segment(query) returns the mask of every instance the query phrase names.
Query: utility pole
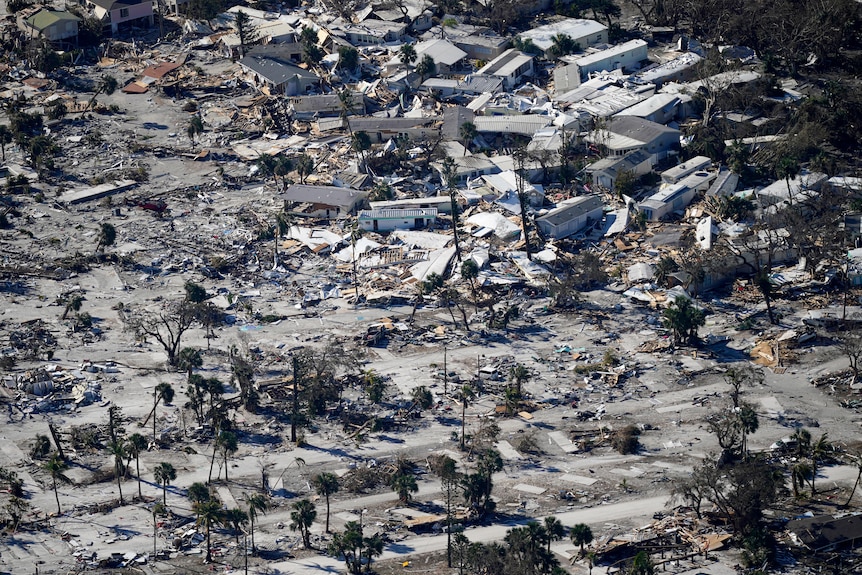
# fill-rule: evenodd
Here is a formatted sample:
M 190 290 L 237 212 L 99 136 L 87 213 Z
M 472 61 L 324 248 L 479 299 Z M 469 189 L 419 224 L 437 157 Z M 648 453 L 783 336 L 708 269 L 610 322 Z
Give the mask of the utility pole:
M 448 394 L 448 378 L 447 355 L 447 347 L 444 345 L 443 349 L 444 353 L 443 359 L 444 379 L 444 396 Z

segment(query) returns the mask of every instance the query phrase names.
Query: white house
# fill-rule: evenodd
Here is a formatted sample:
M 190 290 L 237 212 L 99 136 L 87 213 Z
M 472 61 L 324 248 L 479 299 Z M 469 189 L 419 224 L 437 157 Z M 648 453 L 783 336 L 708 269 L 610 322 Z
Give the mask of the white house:
M 508 90 L 513 89 L 523 82 L 524 78 L 532 76 L 534 72 L 533 61 L 533 56 L 526 54 L 515 49 L 509 49 L 504 52 L 477 71 L 477 74 L 495 76 L 503 79 L 504 84 Z
M 437 210 L 433 208 L 414 208 L 410 209 L 381 209 L 361 210 L 358 215 L 359 228 L 367 231 L 382 232 L 404 229 L 421 229 L 429 226 L 437 218 Z
M 603 205 L 601 199 L 597 196 L 590 195 L 577 197 L 563 202 L 556 208 L 536 220 L 536 225 L 545 237 L 560 239 L 566 238 L 593 224 L 601 219 L 603 215 Z
M 696 156 L 661 173 L 662 182 L 669 184 L 676 183 L 696 172 L 705 170 L 712 165 L 712 160 L 708 157 L 704 156 Z
M 577 60 L 575 64 L 578 68 L 582 80 L 586 79 L 590 73 L 603 71 L 620 70 L 627 71 L 638 69 L 641 63 L 648 59 L 647 48 L 647 43 L 639 39 L 635 39 L 613 47 L 586 55 Z
M 717 176 L 715 172 L 698 171 L 689 175 L 675 184 L 664 186 L 655 194 L 639 204 L 638 208 L 646 217 L 650 221 L 659 221 L 669 214 L 683 210 L 687 207 L 698 193 L 706 190 Z
M 594 20 L 567 18 L 567 19 L 527 30 L 519 35 L 522 40 L 531 40 L 534 45 L 545 52 L 554 45 L 554 37 L 558 35 L 568 36 L 573 40 L 583 49 L 587 47 L 608 42 L 608 27 Z
M 410 198 L 369 202 L 372 210 L 413 209 L 436 210 L 438 214 L 443 213 L 451 213 L 451 199 L 447 196 L 429 196 L 431 197 Z

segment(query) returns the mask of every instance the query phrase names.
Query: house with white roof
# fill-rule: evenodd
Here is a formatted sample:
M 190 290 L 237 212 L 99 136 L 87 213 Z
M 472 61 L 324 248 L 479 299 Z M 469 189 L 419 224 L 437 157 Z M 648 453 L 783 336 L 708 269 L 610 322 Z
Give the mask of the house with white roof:
M 546 53 L 554 44 L 554 38 L 557 34 L 571 37 L 583 50 L 587 47 L 608 42 L 608 27 L 594 20 L 568 18 L 561 21 L 537 27 L 524 32 L 518 36 L 523 40 L 531 40 L 534 45 Z
M 429 56 L 435 63 L 437 75 L 447 75 L 460 66 L 468 54 L 447 40 L 441 39 L 433 39 L 419 42 L 414 45 L 417 57 L 416 62 L 423 60 L 425 56 Z M 401 58 L 400 53 L 396 53 L 396 55 L 385 64 L 387 72 L 390 73 L 403 65 Z
M 536 225 L 545 237 L 556 239 L 564 239 L 601 220 L 603 216 L 603 203 L 598 196 L 590 195 L 588 196 L 581 196 L 561 202 L 559 206 L 550 211 L 545 215 L 536 219 Z
M 489 62 L 477 71 L 477 74 L 495 76 L 503 79 L 504 86 L 509 90 L 513 89 L 523 82 L 525 78 L 533 76 L 534 70 L 533 63 L 534 57 L 514 49 L 509 49 Z
M 578 57 L 569 57 L 565 60 L 569 63 L 564 66 L 559 66 L 554 72 L 554 78 L 564 77 L 568 87 L 575 87 L 571 84 L 577 81 L 584 81 L 594 72 L 619 70 L 626 72 L 640 68 L 642 62 L 648 60 L 647 44 L 644 40 L 635 39 L 604 50 L 600 50 Z
M 360 228 L 367 231 L 382 232 L 392 231 L 400 229 L 424 229 L 433 223 L 437 216 L 437 208 L 386 208 L 381 209 L 361 210 L 358 215 L 358 223 Z

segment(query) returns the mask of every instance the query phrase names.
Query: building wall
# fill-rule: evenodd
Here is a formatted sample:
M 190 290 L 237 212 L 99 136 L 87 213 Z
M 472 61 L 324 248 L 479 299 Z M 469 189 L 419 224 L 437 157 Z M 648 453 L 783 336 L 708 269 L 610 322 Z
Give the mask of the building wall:
M 425 228 L 431 220 L 424 218 L 372 218 L 364 219 L 359 219 L 359 224 L 360 228 L 366 231 L 378 231 L 382 232 L 389 231 L 409 229 Z
M 622 53 L 610 54 L 605 58 L 585 66 L 578 64 L 581 80 L 585 80 L 590 73 L 603 71 L 604 70 L 609 71 L 619 69 L 630 70 L 638 65 L 642 61 L 648 58 L 647 48 L 646 43 L 629 49 Z
M 587 213 L 557 225 L 555 225 L 548 221 L 540 218 L 535 222 L 544 235 L 556 239 L 560 239 L 568 237 L 580 231 L 589 224 L 599 220 L 602 216 L 603 210 L 601 206 Z
M 144 2 L 139 4 L 133 5 L 123 8 L 115 9 L 110 11 L 110 25 L 112 33 L 116 33 L 120 25 L 143 18 L 147 19 L 149 25 L 153 26 L 153 8 L 151 3 Z

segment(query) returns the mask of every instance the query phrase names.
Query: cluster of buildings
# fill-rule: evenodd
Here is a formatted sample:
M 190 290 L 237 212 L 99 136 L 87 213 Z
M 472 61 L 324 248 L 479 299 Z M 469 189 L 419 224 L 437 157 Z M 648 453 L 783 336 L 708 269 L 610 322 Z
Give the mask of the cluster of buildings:
M 679 215 L 698 197 L 738 194 L 759 200 L 764 207 L 792 202 L 793 190 L 783 181 L 761 190 L 737 191 L 738 176 L 701 156 L 679 163 L 686 140 L 679 125 L 697 119 L 694 103 L 698 91 L 759 81 L 759 73 L 745 69 L 708 78 L 696 77 L 702 56 L 695 43 L 683 41 L 668 49 L 648 51 L 648 41 L 637 38 L 610 45 L 607 26 L 591 19 L 559 18 L 510 38 L 454 17 L 438 18 L 425 3 L 405 1 L 400 9 L 373 2 L 349 17 L 304 9 L 279 14 L 237 6 L 207 22 L 184 21 L 178 0 L 166 11 L 183 26 L 187 54 L 203 49 L 236 60 L 238 77 L 256 88 L 261 98 L 277 100 L 288 120 L 306 127 L 303 137 L 283 136 L 263 146 L 277 155 L 318 154 L 341 143 L 339 157 L 350 164 L 343 174 L 315 173 L 310 184 L 293 184 L 280 193 L 288 211 L 301 218 L 334 220 L 357 216 L 360 229 L 380 233 L 404 229 L 447 230 L 438 219 L 452 212 L 447 178 L 454 177 L 460 211 L 491 211 L 515 224 L 530 216 L 542 241 L 550 244 L 575 237 L 598 239 L 626 231 L 632 218 L 654 223 Z M 163 3 L 128 0 L 82 0 L 84 9 L 104 22 L 106 32 L 121 33 L 124 26 L 150 26 Z M 19 27 L 54 42 L 72 43 L 80 21 L 74 14 L 36 7 L 17 16 Z M 373 173 L 368 159 L 398 151 L 413 160 L 427 152 L 426 173 Z M 186 56 L 167 62 L 154 62 L 136 82 L 123 87 L 128 94 L 140 94 L 182 66 Z M 487 221 L 468 228 L 478 239 L 497 232 L 514 247 L 524 240 L 509 226 Z M 243 46 L 235 23 L 239 12 L 245 12 L 256 39 L 255 46 Z M 316 45 L 324 55 L 320 62 L 304 62 L 306 30 L 313 29 Z M 797 179 L 798 193 L 815 193 L 825 177 L 805 173 Z M 373 149 L 355 156 L 348 139 L 359 132 L 365 134 Z M 641 182 L 652 173 L 647 193 L 623 195 L 624 183 Z M 375 183 L 392 187 L 394 197 L 368 203 Z M 358 67 L 348 71 L 340 60 L 346 49 L 356 49 Z M 706 220 L 697 226 L 706 231 L 701 247 L 709 246 L 716 227 Z M 253 159 L 264 148 L 243 144 L 242 159 Z M 417 60 L 403 62 L 403 44 L 412 44 Z M 566 38 L 572 54 L 559 54 L 561 38 Z M 433 66 L 420 71 L 417 62 L 432 61 Z M 558 186 L 574 179 L 581 185 Z

